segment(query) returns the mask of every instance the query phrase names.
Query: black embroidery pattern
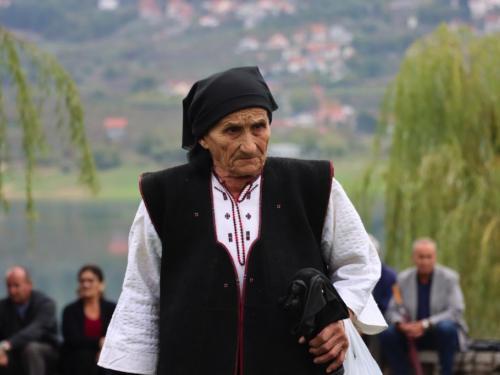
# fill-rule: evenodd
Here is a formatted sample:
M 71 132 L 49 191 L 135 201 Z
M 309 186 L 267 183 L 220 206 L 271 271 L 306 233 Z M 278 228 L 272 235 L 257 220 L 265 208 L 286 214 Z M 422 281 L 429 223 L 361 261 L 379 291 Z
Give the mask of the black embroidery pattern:
M 224 202 L 225 201 L 229 200 L 228 199 L 227 193 L 215 186 L 213 187 L 222 194 Z
M 241 203 L 246 199 L 251 199 L 251 194 L 259 185 L 253 185 L 254 180 L 250 181 L 245 185 L 237 199 L 234 199 L 232 195 L 216 186 L 214 186 L 214 189 L 220 192 L 224 200 L 228 200 L 231 202 L 233 223 L 234 233 L 228 233 L 228 237 L 229 243 L 235 241 L 238 260 L 238 262 L 241 266 L 245 265 L 246 261 L 245 240 L 250 242 L 250 231 L 247 230 L 244 237 L 244 232 L 239 203 Z M 223 216 L 228 220 L 232 217 L 228 212 Z M 246 218 L 250 220 L 252 216 L 247 212 Z

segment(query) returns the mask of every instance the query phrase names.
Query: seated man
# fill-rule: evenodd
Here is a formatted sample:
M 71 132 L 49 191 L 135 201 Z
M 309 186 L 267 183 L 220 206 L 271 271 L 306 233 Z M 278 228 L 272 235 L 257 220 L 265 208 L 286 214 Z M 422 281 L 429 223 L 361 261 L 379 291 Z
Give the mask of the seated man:
M 0 375 L 29 375 L 52 374 L 57 360 L 57 331 L 55 302 L 44 294 L 33 289 L 33 283 L 27 270 L 22 267 L 12 267 L 6 273 L 6 281 L 8 293 L 8 298 L 0 300 Z
M 457 348 L 466 349 L 467 341 L 467 327 L 462 316 L 465 307 L 458 274 L 453 270 L 436 264 L 436 245 L 434 241 L 428 238 L 422 238 L 415 241 L 412 248 L 412 254 L 415 267 L 402 271 L 398 276 L 398 285 L 401 292 L 403 304 L 410 318 L 410 322 L 405 322 L 403 316 L 398 312 L 394 299 L 391 299 L 386 315 L 386 319 L 391 326 L 385 331 L 378 335 L 384 352 L 389 361 L 394 375 L 407 375 L 412 374 L 407 353 L 407 339 L 414 340 L 418 350 L 429 349 L 438 351 L 442 375 L 451 375 L 453 371 L 454 356 Z

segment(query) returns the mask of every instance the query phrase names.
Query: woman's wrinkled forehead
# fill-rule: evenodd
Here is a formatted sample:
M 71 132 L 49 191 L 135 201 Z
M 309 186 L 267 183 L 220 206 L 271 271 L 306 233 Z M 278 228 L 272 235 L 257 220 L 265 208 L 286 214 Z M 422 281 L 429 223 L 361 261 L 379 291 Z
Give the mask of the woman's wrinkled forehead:
M 236 111 L 224 117 L 220 120 L 218 122 L 214 127 L 226 124 L 237 124 L 247 122 L 249 121 L 254 122 L 258 122 L 264 120 L 268 120 L 268 112 L 262 108 L 255 107 L 253 108 L 248 108 Z

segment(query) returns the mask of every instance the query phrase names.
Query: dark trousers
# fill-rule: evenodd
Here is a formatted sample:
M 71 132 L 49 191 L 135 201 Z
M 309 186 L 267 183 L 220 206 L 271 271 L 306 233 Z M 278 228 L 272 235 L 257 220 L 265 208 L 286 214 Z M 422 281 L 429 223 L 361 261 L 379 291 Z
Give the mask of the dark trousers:
M 36 342 L 30 342 L 23 348 L 19 350 L 15 350 L 9 353 L 9 363 L 7 367 L 0 367 L 0 375 L 53 375 L 55 372 L 58 356 L 57 350 L 51 344 Z
M 458 348 L 458 342 L 457 327 L 453 322 L 447 321 L 442 321 L 424 335 L 415 341 L 418 350 L 435 350 L 438 352 L 441 369 L 441 375 L 453 375 L 454 356 Z M 383 351 L 388 360 L 394 375 L 405 375 L 412 374 L 412 372 L 408 357 L 408 349 L 406 336 L 397 330 L 395 326 L 391 326 L 385 331 L 378 335 Z

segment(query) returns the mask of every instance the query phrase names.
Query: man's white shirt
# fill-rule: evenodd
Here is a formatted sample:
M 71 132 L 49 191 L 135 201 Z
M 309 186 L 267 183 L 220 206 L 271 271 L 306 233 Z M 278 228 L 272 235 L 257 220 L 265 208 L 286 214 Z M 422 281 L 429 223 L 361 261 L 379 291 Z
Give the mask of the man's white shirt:
M 133 223 L 129 237 L 129 248 L 128 263 L 122 290 L 115 312 L 108 328 L 104 346 L 100 355 L 99 366 L 125 372 L 147 375 L 156 373 L 158 351 L 160 291 L 159 287 L 162 245 L 145 205 L 142 200 Z M 322 256 L 329 269 L 331 281 L 346 304 L 354 313 L 353 321 L 357 328 L 367 334 L 376 334 L 388 327 L 371 294 L 373 288 L 380 277 L 381 264 L 378 255 L 369 238 L 358 214 L 338 181 L 333 179 L 327 212 L 323 228 L 321 248 Z M 230 254 L 237 273 L 240 289 L 243 284 L 245 264 L 252 245 L 259 236 L 260 226 L 260 210 L 261 176 L 248 184 L 237 199 L 233 198 L 213 174 L 211 184 L 215 226 L 217 240 Z

